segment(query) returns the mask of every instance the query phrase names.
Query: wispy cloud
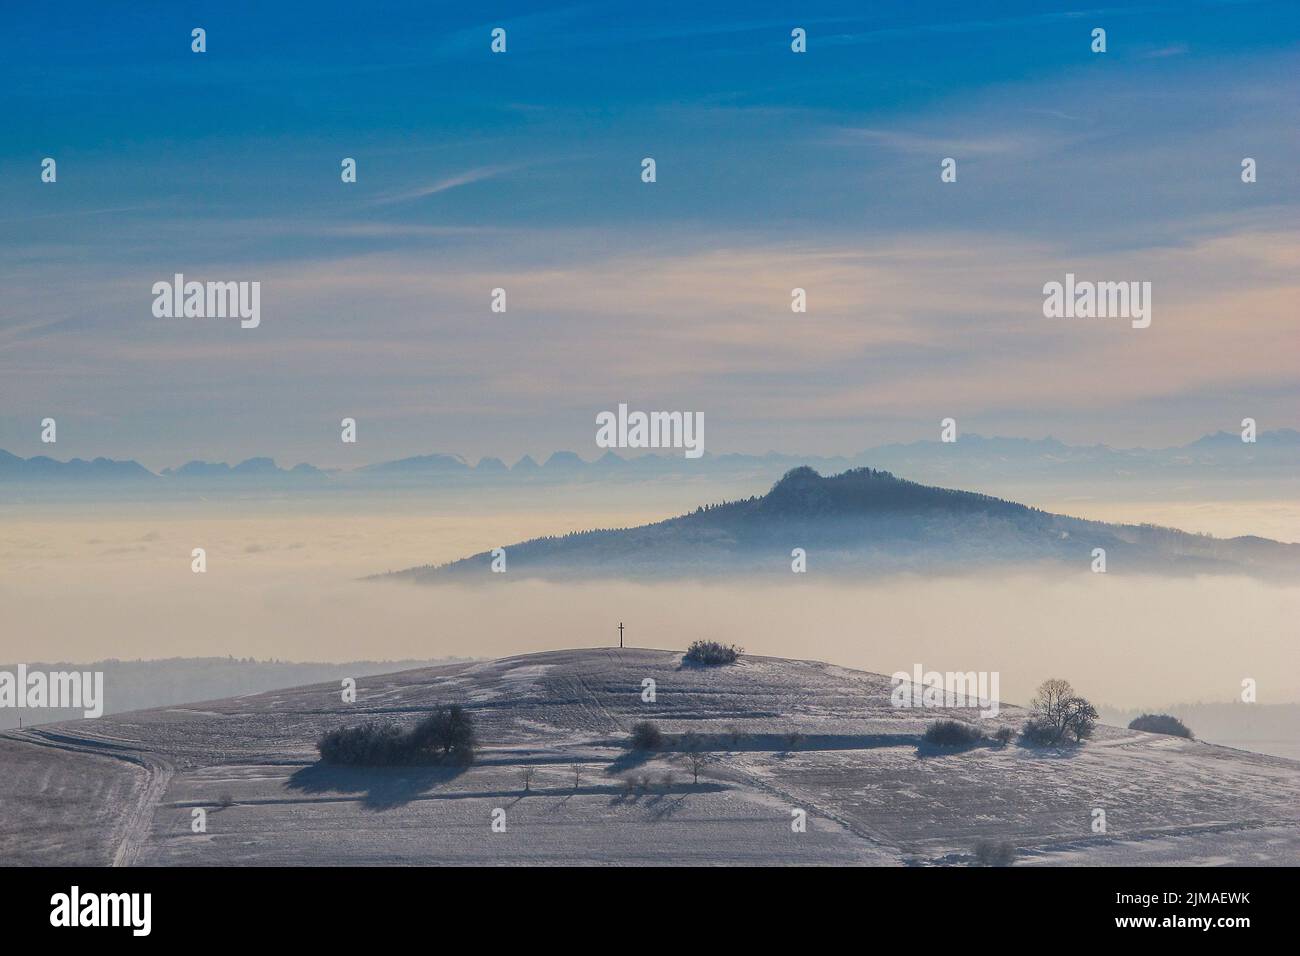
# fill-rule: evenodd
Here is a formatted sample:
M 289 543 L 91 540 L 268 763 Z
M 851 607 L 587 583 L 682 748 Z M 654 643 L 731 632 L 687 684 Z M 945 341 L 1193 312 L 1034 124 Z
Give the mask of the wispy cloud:
M 387 205 L 412 201 L 443 193 L 464 186 L 494 178 L 520 168 L 519 166 L 497 165 L 489 165 L 475 168 L 438 180 L 430 184 L 412 189 L 381 196 L 371 201 L 371 205 Z
M 1005 133 L 993 135 L 971 137 L 960 133 L 950 136 L 932 135 L 913 131 L 864 128 L 848 128 L 840 130 L 840 136 L 846 140 L 872 142 L 897 151 L 916 155 L 935 156 L 944 151 L 956 152 L 963 155 L 989 156 L 1013 154 L 1026 154 L 1038 142 L 1027 134 Z

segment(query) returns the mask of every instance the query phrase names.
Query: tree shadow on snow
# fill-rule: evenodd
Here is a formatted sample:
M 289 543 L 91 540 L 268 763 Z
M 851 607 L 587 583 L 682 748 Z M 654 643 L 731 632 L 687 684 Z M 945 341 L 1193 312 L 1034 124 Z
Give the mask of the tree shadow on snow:
M 986 749 L 998 750 L 1002 748 L 987 742 L 980 741 L 962 744 L 935 744 L 921 741 L 916 744 L 915 755 L 919 758 L 926 758 L 948 756 L 965 753 L 975 750 Z
M 1022 743 L 1002 745 L 987 739 L 966 744 L 954 745 L 940 745 L 929 743 L 923 741 L 917 744 L 915 754 L 918 759 L 957 755 L 979 750 L 1016 753 L 1022 757 L 1048 759 L 1072 759 L 1082 753 L 1083 747 L 1073 744 L 1039 746 Z
M 670 815 L 678 809 L 688 796 L 696 794 L 725 792 L 730 788 L 723 784 L 711 783 L 687 784 L 674 784 L 670 790 L 666 791 L 652 784 L 650 788 L 635 787 L 619 789 L 610 800 L 609 806 L 634 805 L 642 805 L 655 811 L 651 816 L 655 819 Z M 668 800 L 675 795 L 675 800 Z
M 459 766 L 363 767 L 330 765 L 317 763 L 302 768 L 293 774 L 286 784 L 289 789 L 311 794 L 333 793 L 362 795 L 361 803 L 369 809 L 379 811 L 396 808 L 418 798 L 439 785 L 447 783 L 459 777 L 467 768 Z
M 616 775 L 639 767 L 656 756 L 656 751 L 644 750 L 630 750 L 616 758 L 605 768 L 604 773 L 608 775 Z
M 1056 759 L 1072 759 L 1081 755 L 1087 748 L 1087 744 L 1069 743 L 1054 745 L 1036 745 L 1020 742 L 1015 745 L 1015 749 L 1022 755 L 1031 758 Z

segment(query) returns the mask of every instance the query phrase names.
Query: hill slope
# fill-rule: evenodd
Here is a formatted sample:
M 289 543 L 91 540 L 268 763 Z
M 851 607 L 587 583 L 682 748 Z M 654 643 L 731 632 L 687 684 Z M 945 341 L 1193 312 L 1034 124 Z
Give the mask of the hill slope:
M 805 549 L 809 570 L 844 573 L 947 570 L 973 566 L 1051 562 L 1077 570 L 1089 570 L 1095 547 L 1105 549 L 1109 569 L 1166 573 L 1243 572 L 1265 576 L 1294 576 L 1300 572 L 1300 546 L 1250 536 L 1226 540 L 1150 526 L 1113 525 L 1053 514 L 986 495 L 927 486 L 864 467 L 825 478 L 807 466 L 791 470 L 764 496 L 704 507 L 688 514 L 636 528 L 592 531 L 537 539 L 506 546 L 507 571 L 521 577 L 674 577 L 766 573 L 789 574 L 792 549 Z M 491 567 L 492 553 L 483 552 L 447 565 L 412 568 L 394 575 L 419 581 L 484 578 Z
M 0 734 L 0 860 L 9 863 L 231 864 L 590 863 L 880 864 L 965 862 L 976 839 L 1008 840 L 1021 848 L 1020 863 L 1300 863 L 1300 763 L 1179 739 L 1105 727 L 1082 749 L 1061 751 L 987 747 L 958 753 L 929 750 L 918 742 L 926 723 L 945 712 L 892 709 L 887 678 L 815 662 L 750 657 L 718 670 L 682 667 L 680 652 L 592 648 L 443 666 L 359 679 L 357 703 L 341 704 L 338 684 L 323 685 Z M 411 724 L 436 704 L 456 702 L 471 710 L 484 745 L 477 765 L 459 774 L 433 768 L 330 769 L 316 765 L 313 743 L 326 729 L 371 718 Z M 696 787 L 678 754 L 637 758 L 624 747 L 630 726 L 652 718 L 668 733 L 697 732 L 713 758 Z M 1006 706 L 984 726 L 1018 726 L 1025 714 Z M 1096 806 L 1107 811 L 1108 834 L 1090 830 Z M 191 832 L 193 809 L 206 810 L 207 833 Z M 794 809 L 808 812 L 807 833 L 791 832 Z M 655 703 L 641 700 L 646 677 L 656 681 Z M 519 771 L 526 766 L 537 772 L 526 795 Z M 492 832 L 496 809 L 505 810 L 506 832 Z M 625 789 L 626 777 L 647 778 L 648 788 Z

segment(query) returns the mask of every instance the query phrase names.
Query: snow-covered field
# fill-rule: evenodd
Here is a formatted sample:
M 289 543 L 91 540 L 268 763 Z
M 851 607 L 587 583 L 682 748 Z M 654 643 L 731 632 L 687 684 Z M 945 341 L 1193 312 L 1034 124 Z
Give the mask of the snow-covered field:
M 930 748 L 919 741 L 926 724 L 944 714 L 971 718 L 971 712 L 894 710 L 886 677 L 814 662 L 752 657 L 722 668 L 683 667 L 678 651 L 600 649 L 549 652 L 483 663 L 457 664 L 358 679 L 357 703 L 344 704 L 337 685 L 319 685 L 0 734 L 0 862 L 23 864 L 713 864 L 967 864 L 977 840 L 1009 841 L 1019 849 L 1017 865 L 1300 864 L 1300 762 L 1105 726 L 1083 747 L 1051 750 L 987 746 L 956 752 Z M 411 723 L 441 703 L 460 703 L 472 711 L 483 748 L 474 766 L 462 772 L 437 768 L 369 769 L 318 766 L 313 744 L 327 729 L 377 718 Z M 627 750 L 628 729 L 638 720 L 653 720 L 669 735 L 695 731 L 712 758 L 695 785 L 683 755 L 669 750 L 645 759 Z M 1018 727 L 1026 715 L 1009 705 L 982 725 Z M 192 832 L 195 807 L 206 811 L 206 833 Z M 806 833 L 792 829 L 796 809 L 806 812 Z M 642 701 L 645 679 L 655 681 L 655 702 Z M 1106 833 L 1094 832 L 1097 809 L 1105 811 Z M 521 769 L 536 771 L 525 793 Z

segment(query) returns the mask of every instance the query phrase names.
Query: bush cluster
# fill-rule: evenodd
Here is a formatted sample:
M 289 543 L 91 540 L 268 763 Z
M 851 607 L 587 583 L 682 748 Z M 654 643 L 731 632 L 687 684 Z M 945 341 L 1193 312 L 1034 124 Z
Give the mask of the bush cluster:
M 372 766 L 447 764 L 469 765 L 473 760 L 476 741 L 471 719 L 461 707 L 453 705 L 439 708 L 407 732 L 394 724 L 373 722 L 353 727 L 343 727 L 327 733 L 316 743 L 322 762 L 330 764 Z
M 1143 714 L 1129 723 L 1128 728 L 1133 730 L 1171 735 L 1182 737 L 1189 739 L 1195 739 L 1192 731 L 1177 718 L 1167 714 Z
M 713 641 L 696 640 L 690 645 L 683 659 L 696 664 L 714 665 L 733 664 L 743 652 L 743 648 L 736 645 L 726 645 Z
M 1022 738 L 1025 743 L 1034 746 L 1047 746 L 1055 743 L 1059 738 L 1058 729 L 1054 724 L 1039 718 L 1029 718 L 1022 727 Z
M 937 720 L 929 725 L 924 732 L 923 739 L 926 743 L 941 746 L 969 746 L 980 742 L 984 736 L 983 732 L 971 724 L 955 720 Z
M 664 738 L 657 725 L 649 721 L 642 721 L 633 725 L 631 731 L 632 747 L 636 750 L 656 750 L 663 746 Z

